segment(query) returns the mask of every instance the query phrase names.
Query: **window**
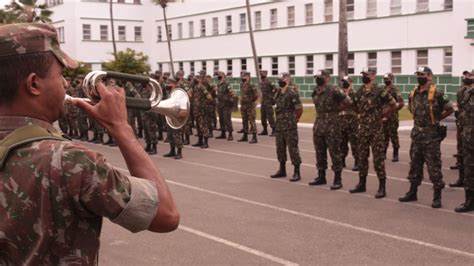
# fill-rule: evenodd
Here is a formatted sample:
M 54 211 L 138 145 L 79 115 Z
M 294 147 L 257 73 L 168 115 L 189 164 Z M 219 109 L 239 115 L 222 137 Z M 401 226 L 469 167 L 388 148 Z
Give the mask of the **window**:
M 195 73 L 195 63 L 191 61 L 190 64 L 190 73 L 193 74 Z
M 188 25 L 189 29 L 189 38 L 194 38 L 194 23 L 193 21 L 189 21 Z
M 278 57 L 273 57 L 271 58 L 272 64 L 272 75 L 277 76 L 278 74 Z
M 258 64 L 259 71 L 260 70 L 262 70 L 262 58 L 260 57 L 257 58 Z
M 200 22 L 201 27 L 200 28 L 200 36 L 202 37 L 206 36 L 206 23 L 205 19 L 201 19 Z
M 391 72 L 394 74 L 400 74 L 402 69 L 402 52 L 400 51 L 392 51 L 391 54 Z
M 452 73 L 452 54 L 453 56 L 452 48 L 445 48 L 444 50 L 443 67 L 443 73 L 450 74 Z
M 142 41 L 142 28 L 140 26 L 136 26 L 135 25 L 134 30 L 135 41 Z
M 214 72 L 220 71 L 219 70 L 219 60 L 214 60 L 213 64 L 214 62 Z
M 107 41 L 108 39 L 108 26 L 106 25 L 100 25 L 100 40 L 103 41 Z
M 346 74 L 353 74 L 355 73 L 354 66 L 354 53 L 349 53 L 348 56 L 348 71 L 347 69 L 348 73 Z
M 162 63 L 158 63 L 158 70 L 161 71 L 163 70 L 163 64 Z
M 287 23 L 289 27 L 295 25 L 295 8 L 294 6 L 290 6 L 288 7 L 287 8 Z
M 325 57 L 325 69 L 328 70 L 332 75 L 333 73 L 333 55 L 331 54 L 326 54 Z
M 376 17 L 377 15 L 377 0 L 368 0 L 367 5 L 367 17 Z
M 141 4 L 141 0 L 133 0 L 133 4 Z
M 172 40 L 172 25 L 170 24 L 167 25 L 168 35 L 168 39 L 171 40 Z
M 272 28 L 272 29 L 277 27 L 277 9 L 271 9 L 270 12 L 270 28 Z
M 247 71 L 247 59 L 243 58 L 241 60 L 241 71 Z
M 453 8 L 453 0 L 444 0 L 444 9 L 447 10 L 452 10 Z
M 124 26 L 118 26 L 118 36 L 119 41 L 126 41 L 126 27 Z
M 428 12 L 429 10 L 429 0 L 417 0 L 416 12 Z
M 291 75 L 295 75 L 295 56 L 289 56 L 288 60 L 288 64 L 289 74 Z
M 117 0 L 117 3 L 125 3 L 125 0 Z
M 184 71 L 184 63 L 182 62 L 177 63 L 179 64 L 179 70 Z
M 91 40 L 91 25 L 89 24 L 85 24 L 81 25 L 83 26 L 83 40 Z
M 205 61 L 201 61 L 202 69 L 204 72 L 207 72 L 207 62 Z
M 428 50 L 417 50 L 417 67 L 424 67 L 428 66 Z
M 233 70 L 233 66 L 232 62 L 233 63 L 231 59 L 230 59 L 228 60 L 227 61 L 227 76 L 232 76 Z
M 474 39 L 474 19 L 466 19 L 467 23 L 467 36 L 464 38 L 467 38 Z
M 213 35 L 217 35 L 219 34 L 218 23 L 218 17 L 214 17 L 213 20 Z
M 226 16 L 226 33 L 232 33 L 232 18 L 229 14 L 229 16 Z
M 332 0 L 324 0 L 324 16 L 325 22 L 332 22 L 333 20 L 333 4 Z
M 183 37 L 183 27 L 182 23 L 178 23 L 178 39 L 182 39 Z
M 305 24 L 308 25 L 313 24 L 313 4 L 311 3 L 305 5 Z
M 242 32 L 246 31 L 247 26 L 246 15 L 247 14 L 244 13 L 240 14 L 240 32 Z
M 256 11 L 255 14 L 255 30 L 261 30 L 261 11 Z
M 64 43 L 65 41 L 64 27 L 58 27 L 57 30 L 58 35 L 59 43 Z
M 390 3 L 390 15 L 400 15 L 401 13 L 401 6 L 402 8 L 401 0 L 391 0 Z
M 368 61 L 367 66 L 370 68 L 375 68 L 376 70 L 377 66 L 377 53 L 375 52 L 369 52 L 368 55 Z
M 354 11 L 355 7 L 354 4 L 354 0 L 347 0 L 347 4 L 346 8 L 347 12 L 347 19 L 349 20 L 353 20 L 354 18 Z
M 312 55 L 306 55 L 306 75 L 312 75 L 314 72 L 314 56 Z
M 162 41 L 162 28 L 163 27 L 159 26 L 157 28 L 157 41 L 160 42 Z

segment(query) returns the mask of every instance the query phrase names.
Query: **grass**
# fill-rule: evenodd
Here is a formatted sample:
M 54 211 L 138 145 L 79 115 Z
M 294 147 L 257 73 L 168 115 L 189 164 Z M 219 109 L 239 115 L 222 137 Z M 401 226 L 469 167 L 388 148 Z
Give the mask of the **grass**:
M 315 117 L 316 117 L 316 113 L 314 108 L 305 108 L 302 116 L 300 120 L 301 123 L 314 123 Z M 405 108 L 404 108 L 399 111 L 399 117 L 400 121 L 408 120 L 412 120 L 412 116 L 410 112 Z M 233 112 L 232 115 L 233 118 L 241 118 L 241 116 L 240 112 Z M 260 112 L 260 108 L 257 108 L 257 118 L 259 121 L 261 117 Z

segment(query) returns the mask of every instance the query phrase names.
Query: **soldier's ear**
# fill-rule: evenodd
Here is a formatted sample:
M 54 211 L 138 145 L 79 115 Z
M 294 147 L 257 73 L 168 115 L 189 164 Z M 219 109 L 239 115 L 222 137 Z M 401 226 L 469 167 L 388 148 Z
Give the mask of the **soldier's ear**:
M 35 73 L 30 73 L 27 77 L 25 81 L 25 87 L 26 93 L 30 95 L 37 96 L 41 94 L 42 82 L 41 78 Z

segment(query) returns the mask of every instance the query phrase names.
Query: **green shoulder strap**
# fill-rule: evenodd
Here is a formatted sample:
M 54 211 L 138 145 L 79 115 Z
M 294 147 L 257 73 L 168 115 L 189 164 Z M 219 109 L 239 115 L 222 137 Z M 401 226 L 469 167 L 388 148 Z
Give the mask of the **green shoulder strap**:
M 13 151 L 17 147 L 24 144 L 40 140 L 51 139 L 63 141 L 69 140 L 57 133 L 51 132 L 46 129 L 36 125 L 28 125 L 19 128 L 7 135 L 4 139 L 0 141 L 0 170 L 2 170 L 5 163 L 9 153 Z

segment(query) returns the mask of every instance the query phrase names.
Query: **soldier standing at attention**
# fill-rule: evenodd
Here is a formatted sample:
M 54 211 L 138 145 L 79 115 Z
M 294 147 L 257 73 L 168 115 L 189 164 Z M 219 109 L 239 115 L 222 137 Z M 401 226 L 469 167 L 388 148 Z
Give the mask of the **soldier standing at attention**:
M 241 104 L 241 111 L 243 127 L 243 137 L 237 141 L 241 142 L 248 141 L 248 134 L 252 134 L 252 138 L 249 142 L 250 144 L 257 143 L 256 115 L 256 102 L 258 99 L 258 91 L 255 85 L 251 81 L 250 76 L 250 72 L 243 71 L 241 74 L 241 80 L 242 82 L 240 91 L 241 95 L 240 106 Z
M 276 140 L 277 156 L 280 166 L 276 174 L 270 176 L 273 178 L 277 178 L 286 177 L 286 166 L 287 156 L 286 152 L 287 146 L 291 161 L 294 166 L 294 173 L 290 181 L 295 182 L 301 179 L 300 171 L 301 159 L 298 144 L 298 135 L 297 124 L 303 112 L 303 107 L 298 93 L 293 86 L 290 86 L 290 78 L 288 74 L 283 74 L 278 81 L 279 88 L 275 92 L 274 100 L 276 104 L 275 112 L 276 116 L 275 126 Z
M 414 126 L 411 132 L 410 163 L 410 168 L 408 176 L 411 185 L 409 190 L 404 197 L 399 198 L 400 202 L 417 201 L 417 187 L 421 184 L 423 176 L 423 164 L 426 162 L 430 179 L 432 181 L 434 191 L 432 204 L 432 208 L 441 208 L 441 192 L 445 185 L 441 170 L 442 166 L 440 146 L 442 141 L 445 137 L 447 128 L 440 125 L 440 121 L 450 115 L 454 110 L 446 95 L 442 90 L 438 90 L 436 86 L 432 81 L 433 77 L 433 73 L 429 67 L 420 67 L 416 73 L 418 85 L 411 93 L 409 99 L 409 109 L 413 116 L 414 122 Z
M 384 80 L 385 88 L 390 95 L 396 100 L 396 111 L 390 113 L 388 117 L 383 119 L 384 128 L 385 144 L 385 155 L 391 140 L 393 151 L 393 155 L 392 162 L 399 162 L 399 151 L 400 145 L 398 136 L 399 120 L 399 116 L 398 111 L 404 106 L 404 102 L 401 94 L 399 89 L 393 85 L 393 75 L 390 73 L 386 73 L 383 78 Z
M 335 174 L 334 181 L 331 190 L 336 190 L 342 188 L 342 184 L 341 175 L 343 167 L 343 158 L 341 150 L 341 141 L 342 137 L 341 132 L 339 116 L 339 112 L 344 110 L 352 104 L 350 98 L 337 88 L 329 84 L 330 80 L 330 72 L 326 70 L 320 70 L 319 74 L 315 75 L 317 85 L 314 89 L 312 96 L 316 111 L 316 118 L 313 129 L 313 141 L 316 155 L 318 174 L 317 178 L 308 184 L 311 186 L 316 185 L 323 185 L 327 183 L 326 178 L 326 170 L 328 166 L 327 157 L 327 151 L 328 149 L 332 160 L 332 169 Z
M 358 145 L 359 159 L 359 182 L 354 189 L 350 189 L 350 193 L 358 193 L 366 191 L 366 183 L 368 172 L 370 149 L 372 149 L 374 168 L 379 180 L 379 188 L 374 198 L 382 198 L 386 196 L 386 187 L 385 156 L 384 138 L 383 131 L 383 124 L 382 120 L 395 110 L 396 101 L 384 88 L 380 87 L 374 82 L 376 74 L 376 68 L 368 68 L 361 72 L 364 84 L 356 93 L 354 100 L 354 105 L 355 109 L 359 115 L 359 141 Z M 385 110 L 384 106 L 389 106 Z
M 261 92 L 262 97 L 261 102 L 261 120 L 263 131 L 257 135 L 268 135 L 268 130 L 267 128 L 269 123 L 271 128 L 271 132 L 270 136 L 274 136 L 275 126 L 274 111 L 273 107 L 274 103 L 274 95 L 275 87 L 272 81 L 267 78 L 268 71 L 264 70 L 261 70 L 260 73 L 261 80 L 259 85 Z
M 463 161 L 462 165 L 464 169 L 465 202 L 455 209 L 456 212 L 463 212 L 474 211 L 474 69 L 470 73 L 466 73 L 464 81 L 465 89 L 461 98 L 461 107 L 464 113 L 462 117 L 463 129 L 462 133 Z
M 157 123 L 158 119 L 158 114 L 154 112 L 149 111 L 141 112 L 142 116 L 142 120 L 144 121 L 144 137 L 146 144 L 145 150 L 149 155 L 153 155 L 157 154 L 158 134 L 158 127 Z M 151 98 L 153 88 L 149 86 L 144 86 L 140 94 L 142 98 L 147 99 Z M 154 75 L 152 78 L 156 78 Z
M 207 105 L 212 101 L 212 97 L 208 91 L 204 83 L 205 81 L 205 75 L 197 75 L 195 78 L 195 84 L 193 89 L 194 111 L 197 132 L 198 134 L 198 142 L 192 145 L 194 147 L 209 148 L 208 141 L 210 136 L 208 124 L 208 118 Z
M 228 82 L 225 78 L 226 76 L 224 72 L 219 71 L 217 74 L 218 83 L 217 88 L 217 94 L 218 106 L 219 120 L 221 128 L 221 135 L 215 138 L 218 139 L 225 139 L 226 137 L 225 133 L 227 130 L 228 134 L 227 140 L 232 142 L 233 138 L 232 131 L 233 133 L 233 127 L 231 118 L 232 116 L 232 109 L 234 102 L 234 93 Z
M 169 136 L 170 142 L 169 141 L 170 147 L 170 152 L 162 156 L 166 157 L 173 157 L 176 159 L 182 159 L 183 137 L 182 139 L 183 130 L 182 128 L 176 129 L 174 129 L 168 125 L 167 137 L 168 136 Z M 170 96 L 177 87 L 177 82 L 175 79 L 169 78 L 165 89 L 170 92 Z
M 190 102 L 190 108 L 189 112 L 191 112 L 192 95 L 192 91 L 191 87 L 189 83 L 184 77 L 185 73 L 181 70 L 179 70 L 176 74 L 177 83 L 177 87 L 182 89 L 186 91 L 188 95 Z M 189 145 L 190 143 L 190 135 L 192 135 L 192 114 L 190 114 L 186 123 L 183 127 L 182 129 L 183 133 L 183 145 Z
M 343 158 L 343 167 L 347 166 L 345 165 L 345 159 L 348 155 L 349 151 L 349 142 L 351 147 L 351 152 L 354 159 L 354 166 L 352 169 L 354 172 L 359 170 L 358 166 L 359 158 L 357 150 L 358 134 L 358 130 L 359 125 L 358 118 L 353 106 L 352 105 L 343 111 L 339 112 L 339 121 L 341 125 L 341 150 Z M 354 102 L 355 93 L 352 87 L 352 79 L 346 75 L 341 81 L 342 89 L 343 93 L 350 98 L 351 102 Z

